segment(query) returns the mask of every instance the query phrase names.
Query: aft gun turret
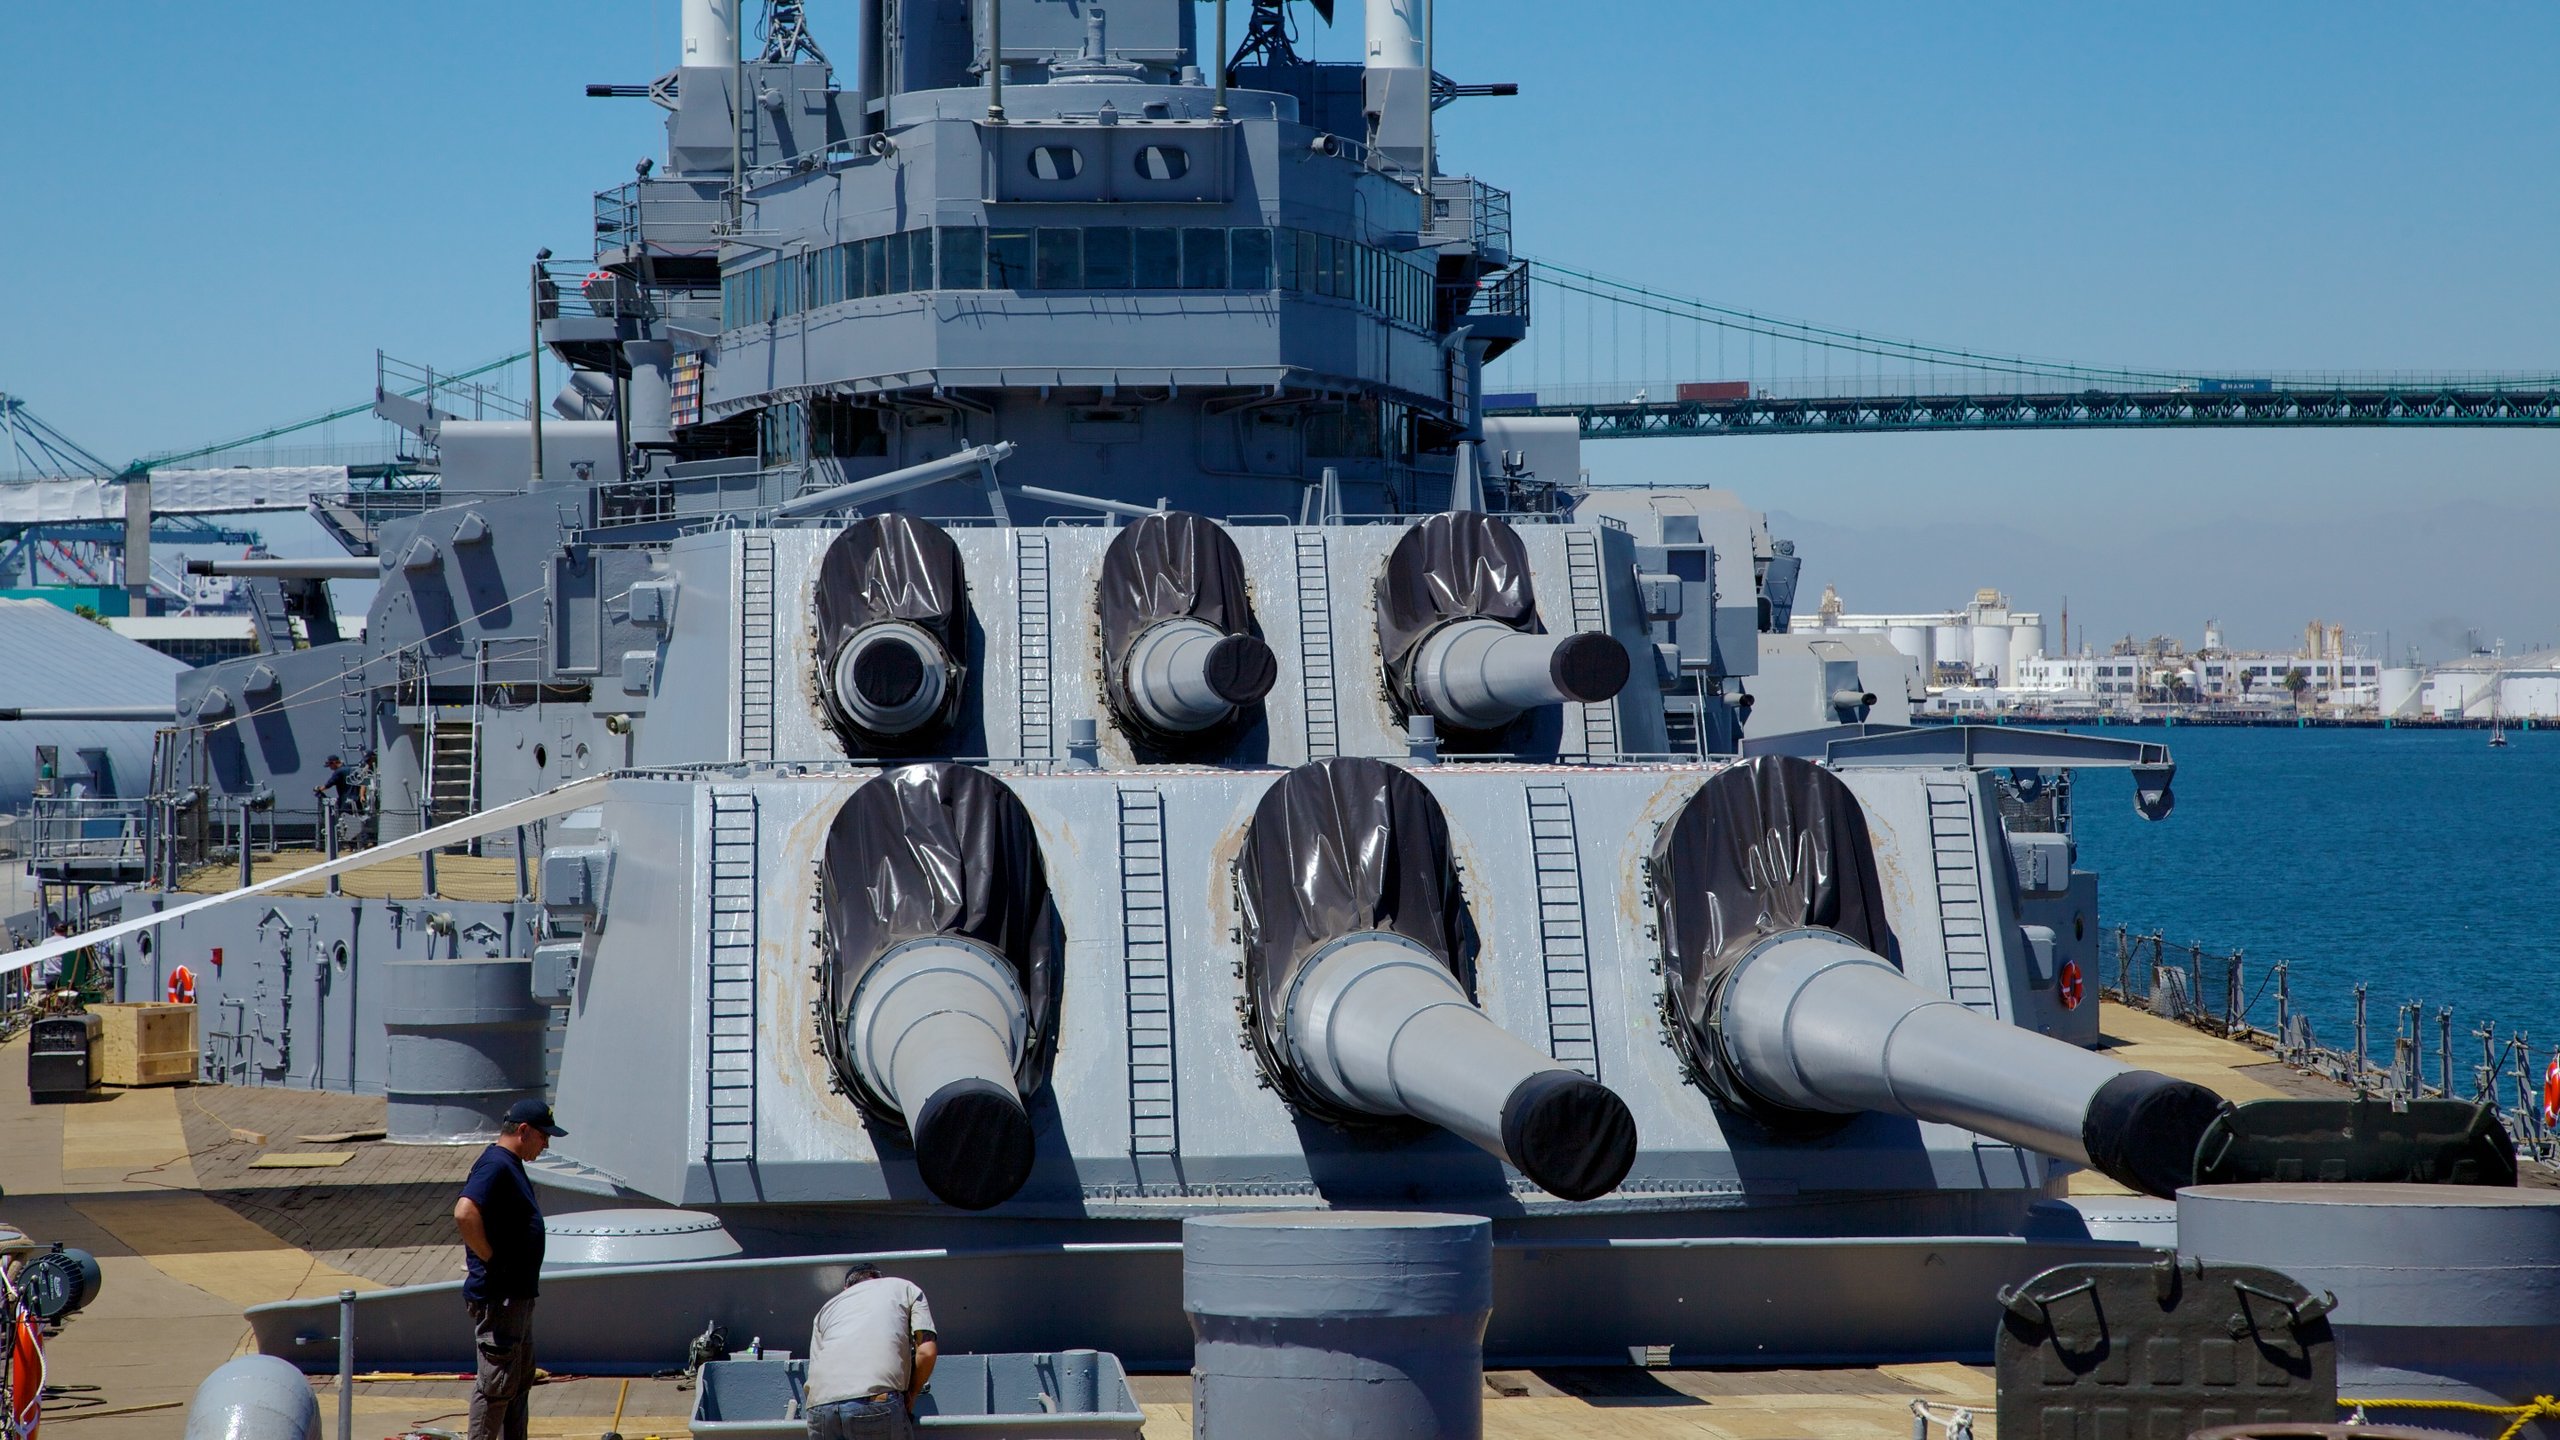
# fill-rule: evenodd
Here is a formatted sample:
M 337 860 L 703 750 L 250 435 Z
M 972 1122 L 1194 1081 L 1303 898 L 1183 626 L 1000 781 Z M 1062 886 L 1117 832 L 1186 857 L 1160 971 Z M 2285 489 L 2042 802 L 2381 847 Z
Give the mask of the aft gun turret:
M 1596 704 L 1613 699 L 1629 679 L 1630 659 L 1624 645 L 1606 632 L 1550 635 L 1540 623 L 1524 545 L 1508 522 L 1482 513 L 1460 511 L 1431 516 L 1410 528 L 1392 551 L 1378 589 L 1380 639 L 1391 691 L 1408 713 L 1428 713 L 1445 729 L 1478 733 L 1498 731 L 1534 709 L 1566 703 Z
M 938 525 L 899 512 L 859 520 L 832 541 L 820 563 L 814 597 L 821 669 L 820 688 L 828 718 L 851 754 L 928 751 L 944 731 L 963 694 L 968 621 L 964 566 L 956 545 Z
M 1652 859 L 1674 1037 L 1696 1077 L 1717 1099 L 1782 1133 L 1829 1129 L 1843 1117 L 1870 1111 L 1955 1125 L 2099 1170 L 2135 1190 L 2165 1198 L 2192 1181 L 2204 1131 L 2228 1107 L 2205 1087 L 2139 1069 L 2018 1027 L 1916 984 L 1885 956 L 1894 953 L 1865 815 L 1843 781 L 1807 760 L 1764 756 L 1711 777 L 1662 833 Z
M 1445 819 L 1431 794 L 1406 772 L 1369 759 L 1335 759 L 1298 767 L 1273 786 L 1256 809 L 1240 860 L 1253 1042 L 1270 1077 L 1301 1110 L 1338 1123 L 1363 1126 L 1406 1117 L 1442 1126 L 1508 1162 L 1539 1186 L 1568 1200 L 1590 1200 L 1615 1188 L 1633 1164 L 1638 1140 L 1631 1114 L 1617 1094 L 1497 1026 L 1472 1000 L 1474 932 L 1452 862 Z

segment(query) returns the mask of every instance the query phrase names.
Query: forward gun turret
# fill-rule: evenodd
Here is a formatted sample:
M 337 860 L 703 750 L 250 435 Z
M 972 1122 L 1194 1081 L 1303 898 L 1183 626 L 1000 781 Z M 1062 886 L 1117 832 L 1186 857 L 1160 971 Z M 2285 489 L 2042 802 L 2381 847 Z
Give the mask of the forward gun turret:
M 1630 660 L 1624 645 L 1608 633 L 1547 634 L 1540 622 L 1524 545 L 1510 524 L 1490 515 L 1461 511 L 1431 516 L 1407 531 L 1391 554 L 1379 585 L 1378 611 L 1381 643 L 1391 692 L 1408 713 L 1428 713 L 1445 729 L 1477 733 L 1498 731 L 1534 709 L 1566 703 L 1597 704 L 1614 698 L 1630 678 Z

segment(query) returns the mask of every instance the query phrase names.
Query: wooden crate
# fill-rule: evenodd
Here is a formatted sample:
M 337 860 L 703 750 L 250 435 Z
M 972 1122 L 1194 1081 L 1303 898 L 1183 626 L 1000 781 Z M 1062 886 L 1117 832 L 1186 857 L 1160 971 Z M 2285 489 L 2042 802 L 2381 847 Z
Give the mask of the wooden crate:
M 89 1008 L 104 1021 L 99 1039 L 101 1080 L 107 1085 L 132 1087 L 194 1082 L 198 1074 L 197 1006 L 190 1004 L 139 1003 L 98 1005 Z

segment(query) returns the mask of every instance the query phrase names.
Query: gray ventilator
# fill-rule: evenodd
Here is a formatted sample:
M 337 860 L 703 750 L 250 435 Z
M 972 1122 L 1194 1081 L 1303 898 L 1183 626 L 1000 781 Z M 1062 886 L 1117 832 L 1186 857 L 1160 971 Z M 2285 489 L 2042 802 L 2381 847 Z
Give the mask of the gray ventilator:
M 2192 1178 L 2196 1145 L 2224 1102 L 2202 1087 L 2130 1066 L 1997 1020 L 1914 984 L 1888 963 L 1834 931 L 1801 928 L 1769 937 L 1744 955 L 1722 984 L 1716 1004 L 1723 1056 L 1750 1092 L 1785 1110 L 1846 1114 L 1870 1111 L 1954 1125 L 2052 1156 L 2093 1166 L 2137 1190 L 2166 1198 Z
M 1130 648 L 1124 677 L 1131 701 L 1147 722 L 1169 732 L 1188 733 L 1206 729 L 1230 719 L 1240 707 L 1264 698 L 1277 678 L 1276 663 L 1267 644 L 1253 636 L 1228 633 L 1195 618 L 1177 618 L 1147 628 Z
M 1328 1100 L 1349 1110 L 1429 1121 L 1505 1160 L 1538 1185 L 1567 1199 L 1588 1200 L 1615 1188 L 1634 1161 L 1636 1138 L 1631 1116 L 1615 1093 L 1500 1028 L 1476 1006 L 1437 956 L 1401 936 L 1370 932 L 1336 939 L 1308 959 L 1290 991 L 1285 1029 L 1297 1074 Z
M 863 730 L 881 736 L 903 736 L 927 726 L 941 712 L 949 692 L 953 669 L 940 644 L 922 628 L 902 621 L 871 625 L 856 633 L 839 651 L 832 666 L 831 685 L 842 713 Z
M 941 936 L 897 944 L 874 961 L 857 983 L 846 1026 L 845 1048 L 863 1081 L 904 1116 L 924 1180 L 937 1196 L 963 1209 L 981 1209 L 1009 1198 L 1029 1174 L 1035 1138 L 1015 1080 L 1028 1041 L 1028 1005 L 1012 967 L 991 951 L 959 937 Z
M 1598 703 L 1615 697 L 1628 679 L 1629 661 L 1625 647 L 1612 636 L 1596 632 L 1566 635 L 1524 633 L 1497 621 L 1479 618 L 1458 621 L 1436 630 L 1420 646 L 1411 671 L 1414 694 L 1442 724 L 1468 731 L 1498 730 L 1533 708 L 1564 703 Z

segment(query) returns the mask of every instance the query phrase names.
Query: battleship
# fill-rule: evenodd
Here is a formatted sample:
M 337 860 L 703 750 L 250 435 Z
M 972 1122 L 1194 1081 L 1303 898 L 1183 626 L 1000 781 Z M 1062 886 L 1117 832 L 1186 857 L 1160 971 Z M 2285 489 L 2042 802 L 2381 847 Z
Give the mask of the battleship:
M 2160 1305 L 2293 1236 L 2454 1195 L 2516 1196 L 2514 1154 L 2494 1121 L 2457 1102 L 2270 1113 L 2098 1049 L 2096 878 L 2074 864 L 2069 777 L 2122 770 L 2145 817 L 2170 813 L 2175 763 L 2158 743 L 1986 727 L 1913 727 L 1896 657 L 1874 637 L 1791 634 L 1798 556 L 1725 489 L 1609 485 L 1570 421 L 1486 416 L 1482 374 L 1533 322 L 1504 190 L 1442 168 L 1434 112 L 1492 90 L 1437 74 L 1427 3 L 1368 0 L 1363 64 L 1302 59 L 1291 5 L 1138 0 L 861 0 L 840 74 L 803 6 L 776 2 L 749 34 L 731 0 L 684 0 L 682 63 L 652 81 L 590 87 L 662 112 L 665 158 L 595 197 L 593 257 L 534 265 L 525 305 L 558 389 L 522 419 L 490 419 L 459 390 L 377 395 L 432 463 L 432 486 L 352 492 L 329 506 L 346 558 L 199 562 L 270 590 L 311 639 L 185 673 L 130 847 L 82 861 L 129 896 L 105 943 L 141 995 L 188 977 L 207 1082 L 383 1095 L 393 1143 L 470 1143 L 520 1098 L 549 1098 L 569 1135 L 532 1169 L 584 1261 L 545 1280 L 545 1363 L 589 1374 L 661 1370 L 701 1332 L 791 1334 L 847 1254 L 894 1256 L 983 1351 L 1112 1350 L 1136 1369 L 1193 1365 L 1184 1235 L 1272 1212 L 1461 1214 L 1486 1222 L 1490 1361 L 1876 1364 L 2072 1346 L 2063 1300 L 2056 1267 L 2136 1268 Z M 350 1301 L 367 1367 L 429 1369 L 469 1346 L 450 1285 Z M 2246 1269 L 2239 1293 L 2266 1296 L 2260 1386 L 2335 1376 L 2322 1302 L 2283 1275 Z M 260 1349 L 318 1371 L 338 1363 L 334 1305 L 288 1300 L 251 1310 Z M 379 580 L 360 640 L 339 640 L 327 580 Z M 363 763 L 359 802 L 293 815 L 336 761 Z M 2304 1183 L 2446 1181 L 2364 1206 Z M 2103 1203 L 2070 1192 L 2084 1169 L 2116 1182 Z M 281 827 L 293 864 L 252 853 Z

